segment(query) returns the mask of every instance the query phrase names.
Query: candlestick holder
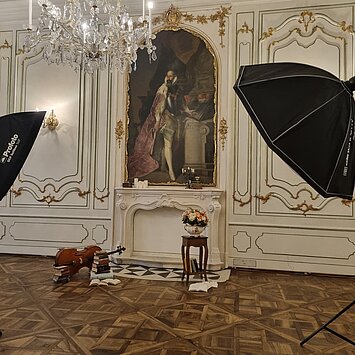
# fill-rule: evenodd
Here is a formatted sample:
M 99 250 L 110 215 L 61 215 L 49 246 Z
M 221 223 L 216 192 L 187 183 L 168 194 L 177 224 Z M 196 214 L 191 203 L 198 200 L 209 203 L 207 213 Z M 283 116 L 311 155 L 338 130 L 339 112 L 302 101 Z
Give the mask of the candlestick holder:
M 191 189 L 192 187 L 192 182 L 195 176 L 195 170 L 193 168 L 187 167 L 186 168 L 182 168 L 182 174 L 184 177 L 186 181 L 186 187 L 187 189 Z

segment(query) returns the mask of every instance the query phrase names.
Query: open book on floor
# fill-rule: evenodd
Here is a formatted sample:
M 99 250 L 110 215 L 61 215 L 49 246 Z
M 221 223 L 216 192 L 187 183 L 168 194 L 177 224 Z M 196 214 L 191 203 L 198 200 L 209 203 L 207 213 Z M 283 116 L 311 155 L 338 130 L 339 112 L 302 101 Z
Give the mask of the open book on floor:
M 116 285 L 120 283 L 121 283 L 121 281 L 117 279 L 101 279 L 103 280 L 98 279 L 94 279 L 90 282 L 89 286 L 101 286 Z

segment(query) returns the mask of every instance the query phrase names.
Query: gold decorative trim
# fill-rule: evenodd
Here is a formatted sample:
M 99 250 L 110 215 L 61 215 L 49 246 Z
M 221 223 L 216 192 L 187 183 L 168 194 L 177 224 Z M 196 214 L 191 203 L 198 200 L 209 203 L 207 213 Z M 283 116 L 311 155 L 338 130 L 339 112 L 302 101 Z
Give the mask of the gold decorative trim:
M 25 54 L 25 49 L 24 48 L 20 48 L 20 50 L 19 48 L 16 54 L 16 55 L 20 55 Z
M 76 189 L 79 190 L 78 195 L 78 196 L 83 198 L 88 194 L 91 192 L 89 190 L 85 191 L 80 191 L 82 190 Z
M 220 10 L 215 13 L 208 16 L 206 15 L 201 15 L 195 16 L 191 14 L 186 13 L 182 13 L 178 8 L 171 4 L 169 8 L 162 16 L 158 16 L 153 19 L 153 24 L 157 25 L 163 22 L 165 26 L 175 28 L 179 27 L 182 21 L 188 22 L 190 23 L 195 21 L 199 24 L 207 24 L 209 20 L 213 23 L 217 20 L 219 24 L 219 28 L 218 33 L 220 37 L 220 44 L 222 48 L 225 47 L 223 42 L 223 38 L 225 35 L 225 27 L 226 19 L 231 13 L 231 6 L 228 7 L 220 6 Z
M 38 202 L 45 202 L 49 205 L 54 202 L 59 202 L 61 201 L 55 198 L 55 197 L 50 194 L 49 194 L 45 196 L 44 195 L 41 199 L 37 199 Z
M 241 201 L 243 200 L 241 199 L 236 198 L 235 193 L 236 195 L 236 191 L 234 191 L 233 196 L 232 196 L 234 201 L 239 202 L 239 206 L 242 207 L 248 204 L 252 201 L 252 195 L 250 195 L 249 199 L 245 201 Z
M 276 30 L 274 27 L 269 27 L 266 32 L 263 32 L 261 38 L 261 40 L 263 40 L 269 37 L 271 37 Z
M 302 211 L 304 215 L 305 214 L 310 211 L 319 211 L 322 209 L 314 207 L 313 206 L 312 204 L 307 204 L 306 201 L 303 201 L 303 203 L 295 205 L 297 206 L 295 207 L 288 208 L 291 210 L 296 211 Z
M 269 200 L 272 195 L 272 193 L 269 193 L 265 196 L 259 195 L 255 195 L 255 197 L 261 200 L 264 205 L 268 200 Z
M 50 193 L 48 195 L 44 196 L 40 199 L 37 199 L 38 202 L 45 202 L 49 205 L 54 202 L 60 202 L 64 200 L 64 198 L 66 195 L 59 199 L 58 199 Z M 78 192 L 78 196 L 84 198 L 88 193 L 89 195 L 90 191 L 82 191 L 78 188 L 75 188 L 75 190 L 73 190 Z
M 21 196 L 19 195 L 23 195 L 22 194 L 23 189 L 21 187 L 17 190 L 13 188 L 11 188 L 10 192 L 12 192 L 15 196 L 16 197 Z
M 315 32 L 319 30 L 320 31 L 324 34 L 336 40 L 340 40 L 345 42 L 343 43 L 346 44 L 345 37 L 336 36 L 332 35 L 331 34 L 326 32 L 323 27 L 317 26 L 315 26 L 309 34 L 306 34 L 302 33 L 301 29 L 297 28 L 295 28 L 289 31 L 287 35 L 277 40 L 273 41 L 270 42 L 267 49 L 270 52 L 271 47 L 276 45 L 276 44 L 280 43 L 285 40 L 292 35 L 292 33 L 296 32 L 300 37 L 307 38 L 311 37 Z M 313 42 L 306 45 L 297 42 L 300 46 L 304 48 L 308 48 L 315 43 L 316 39 L 315 38 Z
M 338 24 L 341 29 L 345 32 L 354 33 L 354 29 L 352 25 L 347 25 L 345 21 L 342 21 Z
M 121 145 L 121 142 L 123 138 L 124 132 L 124 127 L 123 122 L 124 121 L 120 120 L 116 122 L 116 126 L 115 131 L 116 139 L 118 142 L 118 146 L 120 149 Z
M 300 211 L 304 214 L 305 214 L 310 211 L 320 211 L 322 208 L 315 207 L 311 204 L 307 204 L 305 200 L 301 203 L 300 203 L 293 207 L 286 206 L 289 210 L 296 211 Z M 255 197 L 261 200 L 264 205 L 273 195 L 272 191 L 265 196 L 260 195 L 256 195 Z
M 237 34 L 242 33 L 249 33 L 249 32 L 253 33 L 254 31 L 254 29 L 253 28 L 249 28 L 249 27 L 245 21 L 244 24 L 240 27 L 242 28 L 238 29 Z
M 7 49 L 12 48 L 12 44 L 11 46 L 7 40 L 6 41 L 5 39 L 4 44 L 0 45 L 0 49 Z
M 59 202 L 63 201 L 65 197 L 68 194 L 66 194 L 61 198 L 59 199 L 54 196 L 50 193 L 46 195 L 45 195 L 41 198 L 39 198 L 35 199 L 39 202 L 45 202 L 49 205 L 54 202 Z M 25 189 L 22 187 L 21 187 L 16 190 L 15 188 L 11 188 L 11 190 L 10 190 L 15 196 L 16 197 L 20 196 Z M 76 188 L 73 190 L 78 192 L 78 196 L 84 198 L 88 193 L 89 195 L 90 191 L 83 191 L 78 188 Z M 42 193 L 45 191 L 41 191 Z
M 56 203 L 63 201 L 65 196 L 59 199 L 58 199 L 50 193 L 47 195 L 42 197 L 41 199 L 37 199 L 38 202 L 45 202 L 49 205 L 54 202 L 58 202 Z M 77 188 L 74 190 L 78 192 L 78 196 L 84 198 L 88 193 L 89 195 L 90 191 L 82 191 L 78 188 Z
M 351 203 L 352 205 L 355 200 L 355 198 L 354 198 L 350 200 L 346 199 L 342 199 L 341 202 L 342 204 L 348 207 L 350 207 Z
M 225 144 L 225 142 L 227 138 L 228 129 L 227 122 L 225 118 L 222 118 L 220 121 L 218 132 L 220 133 L 220 137 L 222 148 L 222 150 L 224 150 Z
M 302 192 L 306 192 L 310 195 L 310 199 L 314 201 L 319 197 L 319 194 L 317 193 L 314 195 L 311 190 L 310 190 L 307 188 L 302 188 L 297 191 L 296 194 L 292 193 L 292 192 L 285 188 L 282 189 L 287 192 L 290 196 L 291 198 L 296 200 L 299 199 L 300 195 Z M 277 185 L 269 184 L 267 180 L 265 182 L 265 185 L 271 189 L 272 188 L 276 186 Z
M 160 23 L 161 22 L 165 22 L 165 25 L 169 26 L 178 27 L 180 24 L 183 15 L 182 14 L 180 10 L 172 4 L 171 4 L 168 10 L 161 16 L 155 17 L 153 20 L 154 25 L 156 25 Z M 189 15 L 185 15 L 186 18 Z
M 95 190 L 94 193 L 94 197 L 98 200 L 103 203 L 105 198 L 108 198 L 110 194 L 110 192 L 106 192 L 108 193 L 105 195 L 100 196 L 102 197 L 97 196 Z
M 316 21 L 315 17 L 313 13 L 309 11 L 302 11 L 299 18 L 298 22 L 301 24 L 303 24 L 306 32 L 308 31 L 308 28 L 309 24 L 313 23 Z
M 223 42 L 223 38 L 225 34 L 225 18 L 228 17 L 229 14 L 231 14 L 231 6 L 227 8 L 222 6 L 221 6 L 219 12 L 218 10 L 216 14 L 210 16 L 212 23 L 218 20 L 219 24 L 219 31 L 218 31 L 220 38 L 220 44 L 222 48 L 225 47 L 224 43 Z
M 263 40 L 271 36 L 288 22 L 292 20 L 297 20 L 299 24 L 303 24 L 304 32 L 308 32 L 311 24 L 315 23 L 317 20 L 317 16 L 321 19 L 325 17 L 321 14 L 315 14 L 310 11 L 302 11 L 298 17 L 298 21 L 297 16 L 293 16 L 278 26 L 276 27 L 268 27 L 267 31 L 263 32 L 260 40 Z M 354 33 L 354 29 L 353 25 L 349 25 L 344 21 L 337 22 L 330 20 L 326 20 L 336 26 L 340 27 L 344 32 Z M 342 37 L 334 36 L 330 34 L 325 32 L 323 27 L 319 26 L 315 26 L 312 30 L 312 34 L 308 35 L 301 34 L 302 30 L 301 28 L 295 28 L 289 32 L 297 31 L 297 33 L 304 37 L 308 37 L 312 35 L 316 31 L 315 28 L 320 29 L 324 33 L 334 38 L 338 38 L 342 39 Z
M 198 38 L 205 43 L 206 47 L 214 58 L 213 62 L 214 74 L 214 84 L 215 90 L 214 101 L 215 113 L 213 118 L 215 134 L 214 137 L 214 147 L 217 147 L 218 141 L 218 125 L 217 108 L 218 86 L 218 65 L 216 57 L 216 53 L 214 49 L 211 45 L 207 38 L 204 37 L 201 33 L 197 32 L 193 29 L 189 28 L 182 28 L 182 30 Z M 125 136 L 125 143 L 127 147 L 130 138 L 129 138 L 131 119 L 129 112 L 130 107 L 131 103 L 131 93 L 126 96 L 126 113 L 127 121 L 125 129 L 127 134 Z M 216 186 L 216 181 L 217 162 L 216 153 L 214 154 L 213 169 L 213 182 L 204 184 L 204 186 Z M 161 186 L 174 186 L 183 185 L 183 183 L 177 182 L 172 182 L 148 182 L 152 185 Z M 124 177 L 127 181 L 128 177 L 128 151 L 126 148 L 125 157 L 125 162 Z M 163 27 L 156 31 L 156 35 L 161 32 L 168 31 L 176 32 L 179 29 L 168 27 Z M 131 77 L 129 73 L 127 73 L 127 86 L 130 87 L 131 85 L 130 81 Z

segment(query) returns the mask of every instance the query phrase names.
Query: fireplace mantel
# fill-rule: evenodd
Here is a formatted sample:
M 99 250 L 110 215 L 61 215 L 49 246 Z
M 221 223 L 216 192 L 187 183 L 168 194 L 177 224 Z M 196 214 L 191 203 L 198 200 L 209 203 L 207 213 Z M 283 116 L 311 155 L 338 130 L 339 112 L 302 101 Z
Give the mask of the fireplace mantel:
M 186 234 L 181 220 L 182 213 L 187 207 L 198 208 L 207 211 L 209 223 L 203 234 L 208 237 L 209 258 L 207 267 L 211 270 L 219 270 L 223 265 L 221 251 L 224 245 L 223 238 L 218 237 L 224 233 L 218 233 L 221 227 L 220 218 L 222 191 L 214 188 L 192 189 L 187 189 L 179 187 L 149 187 L 144 189 L 128 188 L 116 188 L 115 193 L 115 211 L 114 242 L 116 246 L 120 244 L 127 249 L 119 258 L 124 263 L 134 263 L 151 266 L 172 267 L 181 267 L 181 236 Z

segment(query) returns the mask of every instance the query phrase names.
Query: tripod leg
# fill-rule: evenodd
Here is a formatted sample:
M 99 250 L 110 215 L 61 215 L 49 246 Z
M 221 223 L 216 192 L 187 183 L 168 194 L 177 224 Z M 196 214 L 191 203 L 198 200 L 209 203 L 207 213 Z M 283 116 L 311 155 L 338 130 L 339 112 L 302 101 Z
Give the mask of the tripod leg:
M 312 338 L 322 330 L 326 330 L 337 336 L 350 343 L 355 346 L 355 343 L 351 340 L 342 335 L 327 327 L 330 324 L 354 305 L 355 304 L 355 300 L 354 300 L 339 312 L 326 323 L 319 328 L 303 340 L 300 343 L 301 346 L 311 339 Z

